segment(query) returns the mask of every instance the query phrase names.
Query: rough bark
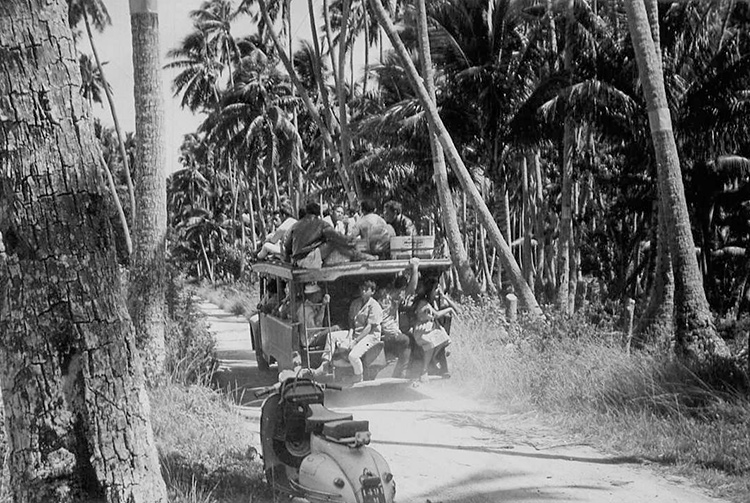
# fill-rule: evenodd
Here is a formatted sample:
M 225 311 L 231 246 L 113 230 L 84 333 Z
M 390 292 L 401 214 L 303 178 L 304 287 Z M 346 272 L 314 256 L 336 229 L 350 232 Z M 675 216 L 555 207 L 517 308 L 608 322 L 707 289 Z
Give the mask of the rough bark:
M 401 62 L 407 71 L 407 76 L 426 114 L 431 129 L 437 136 L 449 162 L 464 190 L 477 210 L 478 215 L 484 226 L 492 243 L 498 250 L 502 264 L 516 292 L 524 306 L 532 317 L 539 318 L 543 317 L 543 313 L 530 288 L 524 279 L 508 244 L 503 237 L 486 204 L 482 198 L 439 115 L 436 107 L 424 85 L 406 49 L 380 0 L 369 0 L 380 24 L 388 36 Z
M 9 484 L 14 502 L 44 502 L 105 501 L 113 503 L 143 503 L 166 502 L 166 496 L 150 425 L 148 404 L 132 326 L 121 291 L 112 230 L 106 209 L 107 191 L 88 105 L 79 94 L 81 79 L 72 35 L 67 23 L 67 4 L 62 0 L 6 0 L 0 3 L 0 154 L 0 231 L 4 252 L 0 254 L 0 376 L 8 441 Z
M 688 359 L 704 360 L 714 356 L 729 356 L 728 348 L 722 339 L 717 335 L 704 291 L 693 240 L 676 145 L 664 86 L 662 65 L 657 55 L 645 6 L 643 0 L 627 0 L 626 7 L 630 31 L 648 110 L 651 134 L 656 156 L 658 183 L 665 199 L 666 221 L 670 231 L 669 240 L 675 280 L 675 349 L 677 354 Z
M 134 255 L 130 273 L 129 296 L 130 313 L 135 327 L 137 347 L 141 350 L 147 381 L 156 383 L 162 376 L 165 357 L 165 255 L 167 220 L 166 181 L 166 155 L 164 147 L 164 115 L 160 73 L 159 22 L 156 0 L 130 0 L 130 13 L 133 51 L 134 78 L 135 118 L 138 167 L 135 183 L 136 206 L 134 236 Z
M 434 178 L 441 210 L 441 215 L 445 234 L 453 264 L 456 269 L 461 287 L 464 293 L 473 297 L 479 295 L 480 287 L 472 268 L 465 248 L 463 244 L 455 206 L 448 182 L 444 153 L 436 136 L 430 132 L 430 144 L 433 160 Z M 432 101 L 436 102 L 436 96 L 427 25 L 425 0 L 416 0 L 420 58 L 426 88 Z

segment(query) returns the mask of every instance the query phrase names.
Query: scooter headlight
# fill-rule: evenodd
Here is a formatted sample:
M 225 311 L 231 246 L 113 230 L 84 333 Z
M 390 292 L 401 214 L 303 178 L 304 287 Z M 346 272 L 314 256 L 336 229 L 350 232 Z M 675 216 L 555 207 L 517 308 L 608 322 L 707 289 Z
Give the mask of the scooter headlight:
M 385 482 L 386 483 L 390 483 L 393 479 L 393 474 L 391 473 L 386 472 L 383 477 L 383 479 Z
M 333 483 L 336 488 L 341 489 L 345 486 L 345 482 L 344 480 L 340 478 L 336 478 Z

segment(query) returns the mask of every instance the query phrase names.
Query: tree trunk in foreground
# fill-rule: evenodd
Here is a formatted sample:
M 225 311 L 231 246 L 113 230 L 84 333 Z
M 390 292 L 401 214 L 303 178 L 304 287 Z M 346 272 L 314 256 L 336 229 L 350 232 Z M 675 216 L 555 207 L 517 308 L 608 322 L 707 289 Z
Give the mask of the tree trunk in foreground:
M 107 192 L 88 106 L 78 92 L 81 78 L 64 0 L 5 0 L 0 3 L 0 46 L 3 52 L 0 86 L 0 140 L 4 168 L 0 179 L 0 230 L 4 251 L 0 256 L 0 377 L 8 438 L 8 462 L 13 502 L 106 501 L 110 503 L 146 503 L 167 502 L 149 419 L 148 403 L 132 327 L 121 291 L 112 230 L 107 215 Z
M 448 182 L 444 154 L 436 135 L 430 132 L 430 143 L 433 160 L 434 178 L 437 190 L 446 237 L 452 260 L 458 275 L 462 290 L 468 295 L 475 297 L 480 294 L 480 286 L 471 267 L 466 250 L 463 244 L 453 199 Z M 416 0 L 420 58 L 425 83 L 432 102 L 436 103 L 436 96 L 430 50 L 427 22 L 425 0 Z
M 401 39 L 380 0 L 369 0 L 380 24 L 388 36 L 402 63 L 407 71 L 407 76 L 416 93 L 429 121 L 431 129 L 437 136 L 448 159 L 464 190 L 478 211 L 478 215 L 487 231 L 493 245 L 497 248 L 504 268 L 507 272 L 518 296 L 530 315 L 537 318 L 543 317 L 543 313 L 530 288 L 526 282 L 508 244 L 503 237 L 486 204 L 473 181 L 439 115 L 436 107 L 423 84 L 419 75 Z
M 153 383 L 158 381 L 163 374 L 165 357 L 165 254 L 167 223 L 166 178 L 166 156 L 164 146 L 164 118 L 160 71 L 159 22 L 156 0 L 130 0 L 130 12 L 133 50 L 136 140 L 137 144 L 136 156 L 139 168 L 136 174 L 135 193 L 136 197 L 133 262 L 131 267 L 128 302 L 135 329 L 137 345 L 140 349 L 147 381 Z
M 627 0 L 626 5 L 630 31 L 649 114 L 649 120 L 657 163 L 658 184 L 665 199 L 666 221 L 671 232 L 669 236 L 675 283 L 675 350 L 679 356 L 700 361 L 715 356 L 729 356 L 728 348 L 722 339 L 717 335 L 704 291 L 693 240 L 676 145 L 664 86 L 662 65 L 658 58 L 651 32 L 651 28 L 643 0 Z

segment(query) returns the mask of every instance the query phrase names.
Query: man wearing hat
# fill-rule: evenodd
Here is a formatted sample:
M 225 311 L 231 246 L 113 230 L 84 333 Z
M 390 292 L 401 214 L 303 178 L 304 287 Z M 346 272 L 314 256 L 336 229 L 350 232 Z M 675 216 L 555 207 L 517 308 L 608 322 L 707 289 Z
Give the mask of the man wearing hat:
M 322 288 L 316 283 L 307 283 L 304 288 L 305 301 L 301 303 L 297 310 L 297 321 L 304 324 L 307 333 L 307 337 L 302 336 L 302 346 L 319 346 L 325 341 L 325 337 L 330 331 L 339 330 L 339 327 L 335 325 L 329 328 L 325 325 L 328 321 L 325 316 L 330 299 L 328 293 L 324 294 Z
M 293 216 L 293 209 L 291 203 L 287 200 L 282 200 L 279 207 L 278 214 L 283 221 L 281 223 L 274 232 L 268 235 L 261 249 L 257 254 L 257 258 L 261 260 L 265 259 L 269 255 L 274 255 L 278 257 L 282 255 L 282 247 L 286 235 L 291 229 L 297 221 Z

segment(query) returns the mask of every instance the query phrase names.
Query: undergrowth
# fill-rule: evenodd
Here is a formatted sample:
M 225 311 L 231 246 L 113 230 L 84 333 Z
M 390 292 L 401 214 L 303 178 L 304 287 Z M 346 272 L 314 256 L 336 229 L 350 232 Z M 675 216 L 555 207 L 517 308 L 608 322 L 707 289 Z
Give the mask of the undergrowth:
M 551 319 L 547 324 L 522 322 L 519 328 L 507 329 L 503 320 L 495 315 L 499 306 L 479 307 L 467 306 L 454 323 L 452 353 L 454 376 L 463 385 L 476 389 L 479 395 L 501 400 L 515 411 L 541 410 L 576 434 L 590 438 L 601 446 L 663 466 L 702 482 L 720 496 L 744 503 L 750 500 L 750 402 L 746 376 L 735 363 L 724 361 L 703 365 L 687 365 L 662 352 L 648 349 L 630 353 L 625 348 L 623 333 L 617 330 L 617 318 L 602 311 L 566 318 Z M 472 372 L 477 368 L 487 370 L 480 373 Z

